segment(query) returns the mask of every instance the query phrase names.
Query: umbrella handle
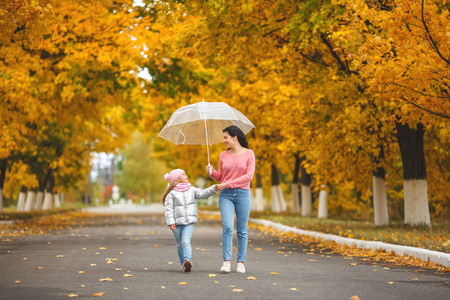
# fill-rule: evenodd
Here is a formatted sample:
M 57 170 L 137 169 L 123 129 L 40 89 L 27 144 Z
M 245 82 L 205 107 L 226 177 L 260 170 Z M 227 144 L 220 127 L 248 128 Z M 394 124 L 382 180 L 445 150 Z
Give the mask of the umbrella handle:
M 211 168 L 208 169 L 208 174 L 211 175 L 212 175 L 213 169 L 212 171 L 212 167 L 211 164 L 208 164 L 209 168 L 210 166 Z

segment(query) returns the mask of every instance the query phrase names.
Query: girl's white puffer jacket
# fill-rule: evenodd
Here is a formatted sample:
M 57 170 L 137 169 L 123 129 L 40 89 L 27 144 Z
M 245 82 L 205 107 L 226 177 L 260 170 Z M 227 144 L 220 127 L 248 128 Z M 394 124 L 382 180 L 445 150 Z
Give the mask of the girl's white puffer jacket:
M 197 210 L 196 199 L 204 199 L 209 197 L 214 194 L 215 194 L 214 185 L 204 190 L 192 186 L 186 191 L 181 192 L 173 190 L 166 196 L 165 203 L 165 216 L 166 224 L 169 225 L 175 224 L 176 225 L 186 225 L 198 222 L 198 214 Z

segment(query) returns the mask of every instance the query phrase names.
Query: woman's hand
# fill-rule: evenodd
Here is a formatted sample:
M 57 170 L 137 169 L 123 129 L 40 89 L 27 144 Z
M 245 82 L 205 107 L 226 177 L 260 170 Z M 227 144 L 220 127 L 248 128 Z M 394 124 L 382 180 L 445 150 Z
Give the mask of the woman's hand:
M 172 230 L 175 230 L 176 229 L 176 225 L 174 224 L 170 225 L 169 224 L 169 228 Z
M 207 165 L 206 167 L 206 171 L 208 174 L 212 174 L 212 173 L 214 169 L 211 165 Z
M 217 184 L 216 186 L 218 191 L 220 191 L 226 189 L 227 187 L 226 188 L 226 183 L 221 183 L 223 184 Z

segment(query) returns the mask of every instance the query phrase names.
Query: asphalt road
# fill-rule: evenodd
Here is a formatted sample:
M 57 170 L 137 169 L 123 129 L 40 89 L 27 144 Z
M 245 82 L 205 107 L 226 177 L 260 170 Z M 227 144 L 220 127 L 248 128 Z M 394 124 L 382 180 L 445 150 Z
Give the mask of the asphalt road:
M 65 230 L 53 235 L 1 238 L 0 247 L 0 299 L 67 299 L 71 294 L 83 298 L 93 298 L 92 294 L 103 293 L 101 299 L 344 299 L 357 295 L 361 299 L 450 299 L 450 275 L 446 273 L 442 275 L 432 270 L 373 263 L 326 252 L 313 251 L 298 244 L 280 243 L 278 239 L 253 230 L 249 232 L 249 243 L 245 274 L 236 274 L 236 261 L 232 262 L 232 274 L 220 274 L 219 270 L 222 264 L 221 243 L 221 228 L 219 224 L 211 221 L 201 223 L 195 226 L 192 240 L 194 265 L 192 273 L 183 273 L 179 266 L 174 238 L 171 232 L 164 224 L 162 215 L 130 216 L 125 220 L 70 230 Z

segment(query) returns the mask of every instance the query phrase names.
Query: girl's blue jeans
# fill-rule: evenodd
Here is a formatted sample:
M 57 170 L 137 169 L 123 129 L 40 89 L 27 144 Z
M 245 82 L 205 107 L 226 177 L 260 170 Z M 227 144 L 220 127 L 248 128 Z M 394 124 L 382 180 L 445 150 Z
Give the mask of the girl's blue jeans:
M 193 231 L 193 224 L 189 224 L 187 225 L 176 225 L 176 227 L 174 231 L 173 229 L 173 233 L 175 237 L 177 246 L 177 251 L 180 261 L 181 265 L 182 264 L 188 259 L 192 262 L 191 255 L 192 257 L 191 239 Z
M 238 245 L 237 262 L 245 262 L 248 242 L 248 235 L 247 231 L 248 227 L 248 222 L 251 206 L 250 190 L 238 188 L 232 189 L 225 189 L 220 192 L 219 199 L 219 206 L 222 219 L 223 232 L 222 235 L 222 240 L 223 260 L 231 261 L 232 257 L 234 222 L 234 216 L 236 212 L 236 228 Z

